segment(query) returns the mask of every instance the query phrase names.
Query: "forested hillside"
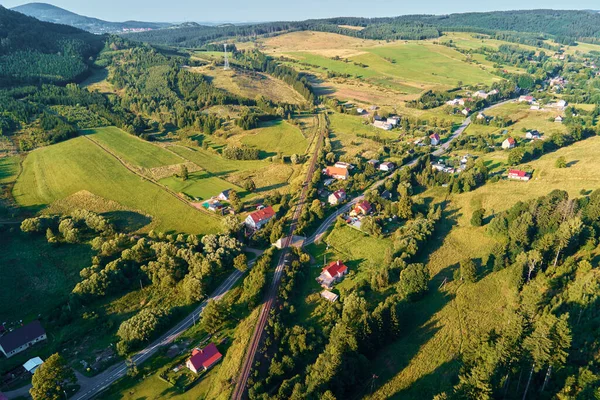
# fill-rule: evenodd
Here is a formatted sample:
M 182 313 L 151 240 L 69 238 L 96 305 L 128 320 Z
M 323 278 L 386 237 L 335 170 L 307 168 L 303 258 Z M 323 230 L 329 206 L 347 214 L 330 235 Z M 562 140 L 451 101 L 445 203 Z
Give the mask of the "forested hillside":
M 512 11 L 454 14 L 440 16 L 432 15 L 412 15 L 384 18 L 368 18 L 344 17 L 296 22 L 274 22 L 254 25 L 215 27 L 202 26 L 173 30 L 159 30 L 130 34 L 133 39 L 159 44 L 177 45 L 187 47 L 199 46 L 221 38 L 277 34 L 283 32 L 301 30 L 310 30 L 336 33 L 360 38 L 382 40 L 413 40 L 439 37 L 443 31 L 471 31 L 485 33 L 494 33 L 500 31 L 508 31 L 532 33 L 539 35 L 549 35 L 563 43 L 569 43 L 577 40 L 591 42 L 600 41 L 600 14 L 584 11 L 528 10 L 526 11 Z M 354 29 L 350 27 L 359 27 L 365 29 Z
M 97 54 L 103 46 L 104 38 L 68 26 L 42 22 L 38 20 L 10 10 L 0 6 L 0 85 L 5 86 L 17 83 L 38 83 L 43 82 L 64 83 L 84 77 L 87 73 L 89 60 Z

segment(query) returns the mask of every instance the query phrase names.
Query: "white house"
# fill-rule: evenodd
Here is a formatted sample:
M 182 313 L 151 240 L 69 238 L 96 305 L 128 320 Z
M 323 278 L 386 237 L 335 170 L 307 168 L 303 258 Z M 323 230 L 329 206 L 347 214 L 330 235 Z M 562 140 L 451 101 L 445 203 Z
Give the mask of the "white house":
M 323 269 L 321 275 L 317 278 L 317 282 L 323 287 L 327 289 L 331 289 L 333 285 L 344 277 L 348 272 L 348 267 L 339 260 L 338 261 L 334 261 L 324 268 Z
M 341 189 L 334 192 L 328 197 L 328 201 L 330 205 L 336 205 L 344 201 L 347 197 L 346 193 L 344 189 Z
M 526 134 L 526 139 L 532 140 L 536 140 L 541 138 L 541 137 L 540 133 L 536 130 L 531 130 L 533 131 L 528 131 Z
M 559 116 L 556 117 L 554 121 L 554 122 L 561 123 L 562 123 L 564 119 L 563 118 L 563 117 L 559 115 Z
M 395 164 L 391 162 L 384 162 L 380 164 L 379 169 L 382 171 L 387 171 L 385 172 L 393 171 L 395 168 Z
M 431 145 L 434 146 L 436 146 L 440 144 L 441 139 L 439 135 L 440 134 L 435 133 L 429 136 Z
M 511 149 L 515 147 L 516 143 L 516 141 L 511 137 L 509 137 L 503 141 L 502 144 L 502 148 L 505 149 Z
M 1 337 L 0 338 L 0 351 L 8 358 L 25 350 L 31 346 L 47 338 L 46 333 L 40 322 L 36 320 L 26 325 L 16 329 Z

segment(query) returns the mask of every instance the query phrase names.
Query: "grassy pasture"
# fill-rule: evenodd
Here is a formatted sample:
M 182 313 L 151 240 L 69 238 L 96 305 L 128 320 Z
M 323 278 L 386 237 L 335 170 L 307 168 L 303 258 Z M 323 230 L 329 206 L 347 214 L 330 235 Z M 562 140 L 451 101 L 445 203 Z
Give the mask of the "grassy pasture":
M 345 226 L 334 228 L 320 244 L 314 244 L 307 247 L 307 249 L 315 259 L 318 265 L 322 264 L 325 255 L 327 263 L 338 259 L 344 262 L 350 268 L 350 275 L 335 287 L 349 289 L 362 279 L 370 279 L 372 272 L 377 270 L 383 263 L 386 249 L 392 246 L 390 239 L 372 237 L 354 228 Z M 317 282 L 314 287 L 318 287 Z
M 205 200 L 217 195 L 221 192 L 227 189 L 234 189 L 243 196 L 243 189 L 217 177 L 213 176 L 209 173 L 203 172 L 190 173 L 188 180 L 183 181 L 179 178 L 174 176 L 160 180 L 159 182 L 167 186 L 178 193 L 181 192 L 189 196 Z
M 23 319 L 35 318 L 39 313 L 44 314 L 62 301 L 66 299 L 76 283 L 80 281 L 79 270 L 89 265 L 92 254 L 91 248 L 86 245 L 73 245 L 67 244 L 56 247 L 47 243 L 45 236 L 34 236 L 23 234 L 17 230 L 11 233 L 7 232 L 0 234 L 0 245 L 3 249 L 0 253 L 0 274 L 7 283 L 0 293 L 0 320 L 8 322 Z
M 13 196 L 20 206 L 39 210 L 56 201 L 62 199 L 82 190 L 86 190 L 99 196 L 116 202 L 128 209 L 137 210 L 153 216 L 158 230 L 167 231 L 173 230 L 190 233 L 205 233 L 218 231 L 220 227 L 219 220 L 208 216 L 185 205 L 160 187 L 142 179 L 125 168 L 115 159 L 83 136 L 68 141 L 33 151 L 26 158 L 23 165 L 24 171 L 19 177 L 13 190 Z
M 16 156 L 9 157 L 0 157 L 0 184 L 4 184 L 14 182 L 19 172 L 20 157 Z
M 246 71 L 235 68 L 229 70 L 225 70 L 221 67 L 216 67 L 212 66 L 194 67 L 189 68 L 190 71 L 200 73 L 210 78 L 213 84 L 219 88 L 236 95 L 252 99 L 261 96 L 279 103 L 300 104 L 305 102 L 304 98 L 291 87 L 280 80 L 273 78 L 268 75 L 255 72 Z
M 296 127 L 282 120 L 261 123 L 259 128 L 247 131 L 243 131 L 239 134 L 232 137 L 231 140 L 248 146 L 257 148 L 261 150 L 264 156 L 272 156 L 281 151 L 284 155 L 299 154 L 304 154 L 308 146 L 308 142 L 300 130 Z
M 509 208 L 518 201 L 525 201 L 547 194 L 554 189 L 567 190 L 572 198 L 578 196 L 582 189 L 591 190 L 600 187 L 600 180 L 595 174 L 597 153 L 600 149 L 600 138 L 593 137 L 544 156 L 527 165 L 535 169 L 534 178 L 529 182 L 503 181 L 488 184 L 472 192 L 450 196 L 444 220 L 418 261 L 427 263 L 432 277 L 429 294 L 415 305 L 408 319 L 416 322 L 406 328 L 405 334 L 397 341 L 380 352 L 373 364 L 377 370 L 372 372 L 380 377 L 376 383 L 379 387 L 370 397 L 378 399 L 383 398 L 413 399 L 430 398 L 441 391 L 451 389 L 452 383 L 451 379 L 459 373 L 460 365 L 457 359 L 466 344 L 492 329 L 501 330 L 511 322 L 510 310 L 514 308 L 518 294 L 509 282 L 510 270 L 484 274 L 476 284 L 463 284 L 451 281 L 453 271 L 462 259 L 469 257 L 479 262 L 492 250 L 496 240 L 485 234 L 485 227 L 471 227 L 470 222 L 472 211 L 480 206 L 485 207 L 487 216 Z M 440 187 L 425 192 L 420 196 L 438 201 L 445 199 L 447 190 Z M 506 158 L 503 154 L 494 153 L 486 157 L 490 164 L 497 165 Z M 556 158 L 563 156 L 571 163 L 567 169 L 557 169 L 554 165 Z M 438 289 L 444 278 L 451 280 L 442 289 Z
M 177 156 L 159 147 L 127 133 L 115 127 L 105 127 L 93 129 L 85 130 L 81 133 L 88 136 L 110 150 L 129 163 L 144 168 L 152 168 L 182 163 L 184 160 Z

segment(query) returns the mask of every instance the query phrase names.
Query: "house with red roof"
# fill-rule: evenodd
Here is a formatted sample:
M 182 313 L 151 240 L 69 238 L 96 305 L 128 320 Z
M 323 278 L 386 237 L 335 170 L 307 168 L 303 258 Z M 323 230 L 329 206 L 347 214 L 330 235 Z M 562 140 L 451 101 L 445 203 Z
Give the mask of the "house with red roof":
M 362 214 L 363 215 L 367 215 L 372 211 L 372 207 L 370 203 L 368 201 L 364 200 L 358 203 L 357 203 L 353 210 L 352 209 L 351 215 L 357 216 Z
M 508 173 L 508 179 L 519 180 L 524 181 L 528 181 L 531 179 L 531 175 L 527 172 L 522 170 L 511 169 Z
M 437 146 L 440 143 L 441 139 L 438 133 L 435 133 L 429 136 L 431 145 L 433 146 Z
M 317 278 L 317 282 L 322 286 L 327 289 L 331 289 L 333 285 L 342 279 L 348 272 L 348 267 L 344 263 L 339 260 L 329 263 L 323 270 L 319 277 Z
M 187 360 L 186 365 L 192 372 L 197 373 L 208 370 L 222 358 L 222 354 L 218 350 L 214 343 L 211 343 L 203 349 L 194 349 L 191 357 Z
M 335 166 L 327 166 L 323 171 L 324 174 L 332 178 L 340 180 L 345 180 L 347 179 L 349 175 L 348 168 L 343 168 Z
M 328 197 L 328 201 L 330 205 L 336 205 L 342 202 L 346 199 L 347 195 L 345 189 L 341 189 L 334 192 Z
M 245 221 L 246 226 L 252 229 L 257 230 L 261 228 L 265 225 L 275 216 L 275 212 L 271 206 L 263 208 L 252 213 L 248 215 Z

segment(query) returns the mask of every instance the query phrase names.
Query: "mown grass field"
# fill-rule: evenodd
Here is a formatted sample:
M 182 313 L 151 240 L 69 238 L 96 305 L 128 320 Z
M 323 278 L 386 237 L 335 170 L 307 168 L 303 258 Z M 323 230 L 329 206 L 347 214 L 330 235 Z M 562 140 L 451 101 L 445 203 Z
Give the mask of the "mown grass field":
M 183 163 L 183 159 L 159 147 L 127 133 L 115 127 L 104 127 L 95 129 L 83 130 L 82 134 L 88 136 L 109 149 L 129 163 L 144 168 L 150 168 Z
M 289 182 L 299 169 L 291 164 L 277 164 L 259 160 L 250 160 L 246 161 L 232 160 L 225 159 L 218 154 L 210 150 L 205 150 L 201 148 L 191 148 L 180 146 L 171 146 L 168 148 L 186 159 L 195 163 L 216 177 L 228 182 L 232 185 L 242 186 L 245 179 L 252 178 L 255 183 L 257 188 L 257 192 L 266 192 L 272 190 L 282 190 L 286 188 Z
M 0 184 L 4 184 L 13 182 L 16 178 L 18 174 L 19 170 L 20 157 L 16 156 L 9 157 L 0 157 Z
M 86 190 L 104 198 L 115 201 L 128 209 L 139 210 L 153 217 L 155 229 L 163 231 L 178 231 L 190 233 L 206 233 L 220 230 L 219 220 L 202 213 L 184 204 L 160 187 L 142 179 L 125 168 L 114 158 L 85 137 L 80 137 L 68 141 L 33 151 L 28 155 L 23 164 L 23 171 L 17 181 L 13 190 L 13 195 L 18 205 L 38 211 L 57 200 L 62 199 L 82 190 Z
M 238 142 L 251 147 L 261 150 L 263 157 L 272 156 L 280 152 L 285 155 L 298 154 L 304 154 L 308 146 L 308 141 L 304 136 L 299 128 L 279 119 L 278 121 L 262 122 L 259 128 L 243 132 L 231 138 L 231 141 Z
M 216 67 L 212 66 L 194 67 L 189 68 L 190 71 L 200 73 L 208 77 L 215 86 L 233 94 L 251 99 L 255 99 L 258 95 L 279 103 L 300 104 L 305 103 L 305 99 L 291 87 L 280 80 L 261 73 L 244 71 L 236 68 L 225 70 L 219 66 Z
M 205 200 L 217 195 L 221 192 L 228 189 L 234 189 L 243 197 L 245 193 L 243 189 L 224 180 L 214 176 L 209 173 L 201 171 L 189 174 L 188 180 L 184 181 L 180 178 L 174 176 L 160 180 L 159 182 L 167 186 L 178 193 L 184 193 L 189 196 L 202 200 Z
M 452 273 L 462 259 L 470 257 L 480 264 L 491 251 L 496 241 L 485 233 L 486 227 L 471 227 L 470 222 L 472 211 L 481 206 L 486 209 L 486 217 L 509 208 L 517 202 L 536 198 L 547 194 L 554 189 L 567 190 L 571 197 L 578 197 L 582 190 L 589 191 L 600 187 L 600 179 L 596 173 L 596 155 L 600 149 L 600 137 L 593 137 L 541 157 L 526 166 L 535 169 L 534 177 L 530 182 L 502 181 L 488 184 L 472 192 L 449 196 L 444 220 L 438 228 L 436 235 L 428 244 L 417 261 L 427 263 L 432 279 L 429 293 L 425 298 L 414 304 L 406 318 L 407 324 L 402 338 L 382 351 L 374 361 L 377 389 L 371 397 L 365 389 L 365 397 L 379 399 L 387 398 L 414 399 L 430 398 L 444 390 L 450 390 L 461 366 L 457 360 L 466 345 L 492 329 L 500 330 L 512 321 L 508 310 L 513 310 L 518 295 L 509 278 L 511 271 L 505 270 L 494 272 L 480 270 L 480 280 L 473 284 L 452 282 Z M 439 187 L 425 192 L 419 196 L 439 201 L 446 199 L 448 189 Z M 493 153 L 485 158 L 498 167 L 507 154 Z M 554 166 L 556 158 L 564 156 L 571 166 L 560 170 Z M 445 277 L 449 283 L 439 289 Z

